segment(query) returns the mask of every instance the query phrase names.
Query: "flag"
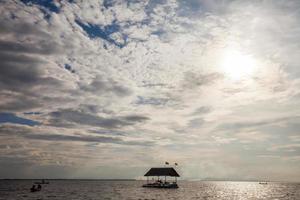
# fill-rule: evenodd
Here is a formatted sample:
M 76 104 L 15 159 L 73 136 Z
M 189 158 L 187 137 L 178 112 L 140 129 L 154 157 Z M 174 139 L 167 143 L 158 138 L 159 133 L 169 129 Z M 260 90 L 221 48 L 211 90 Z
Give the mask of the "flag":
M 169 165 L 169 162 L 165 162 L 165 165 Z

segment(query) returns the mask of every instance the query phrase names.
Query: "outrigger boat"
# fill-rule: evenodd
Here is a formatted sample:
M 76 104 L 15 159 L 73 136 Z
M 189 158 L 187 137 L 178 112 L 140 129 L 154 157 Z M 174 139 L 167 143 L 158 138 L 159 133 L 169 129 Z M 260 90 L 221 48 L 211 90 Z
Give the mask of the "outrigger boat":
M 177 177 L 181 177 L 179 175 L 174 168 L 170 167 L 166 167 L 162 168 L 151 168 L 144 176 L 148 177 L 147 178 L 147 183 L 142 186 L 142 187 L 153 188 L 178 188 L 177 181 Z M 175 180 L 172 182 L 168 182 L 166 177 L 168 176 L 173 177 L 175 177 Z M 153 182 L 149 182 L 149 177 L 158 177 L 156 178 L 158 179 Z M 159 177 L 164 176 L 164 180 L 159 179 L 161 178 Z

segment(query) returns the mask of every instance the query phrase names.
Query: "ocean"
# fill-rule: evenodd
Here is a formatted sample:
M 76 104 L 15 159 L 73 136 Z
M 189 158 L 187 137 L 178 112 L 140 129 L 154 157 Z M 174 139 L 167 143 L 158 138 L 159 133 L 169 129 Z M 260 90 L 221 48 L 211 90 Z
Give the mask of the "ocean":
M 166 189 L 142 188 L 143 181 L 114 181 L 92 180 L 50 180 L 50 184 L 46 185 L 42 185 L 42 191 L 31 193 L 30 189 L 35 180 L 0 180 L 0 200 L 85 200 L 112 200 L 116 199 L 133 200 L 154 200 L 165 199 L 180 200 L 201 199 L 205 200 L 210 199 L 214 200 L 221 199 L 231 200 L 260 199 L 270 199 L 275 200 L 277 199 L 300 200 L 300 183 L 290 183 L 270 182 L 267 184 L 260 184 L 257 182 L 249 182 L 195 181 L 179 181 L 179 189 Z

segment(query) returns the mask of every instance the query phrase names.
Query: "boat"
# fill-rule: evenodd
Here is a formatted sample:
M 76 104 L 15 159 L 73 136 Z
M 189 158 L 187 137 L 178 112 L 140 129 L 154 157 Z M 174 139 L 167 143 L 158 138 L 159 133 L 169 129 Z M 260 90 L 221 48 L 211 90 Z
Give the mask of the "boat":
M 30 191 L 33 192 L 37 192 L 42 190 L 39 188 L 31 188 Z
M 178 187 L 177 183 L 173 182 L 172 183 L 166 182 L 162 183 L 158 183 L 154 182 L 156 183 L 148 183 L 143 185 L 142 187 L 157 188 L 178 188 Z
M 178 188 L 177 179 L 177 177 L 181 177 L 179 175 L 173 167 L 164 167 L 162 168 L 151 168 L 144 176 L 148 177 L 147 178 L 147 183 L 142 185 L 142 187 L 149 188 L 159 188 L 174 189 Z M 167 181 L 167 177 L 175 177 L 175 180 L 172 182 Z M 151 182 L 149 181 L 149 177 L 157 177 L 157 179 Z M 164 180 L 160 179 L 160 177 L 164 177 Z
M 42 187 L 40 184 L 36 187 L 36 185 L 32 185 L 32 187 L 30 189 L 31 192 L 36 192 L 41 191 Z

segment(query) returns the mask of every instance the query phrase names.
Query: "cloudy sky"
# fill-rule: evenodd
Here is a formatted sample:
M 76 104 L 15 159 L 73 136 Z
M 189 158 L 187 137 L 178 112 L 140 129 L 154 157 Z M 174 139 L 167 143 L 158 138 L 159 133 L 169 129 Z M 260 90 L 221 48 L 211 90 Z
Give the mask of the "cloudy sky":
M 139 178 L 152 166 L 162 166 L 166 161 L 179 163 L 178 170 L 184 179 L 269 180 L 300 181 L 300 68 L 299 64 L 300 50 L 300 2 L 296 0 L 143 0 L 96 0 L 92 1 L 76 0 L 63 1 L 47 0 L 0 0 L 0 7 L 0 170 L 0 178 Z

